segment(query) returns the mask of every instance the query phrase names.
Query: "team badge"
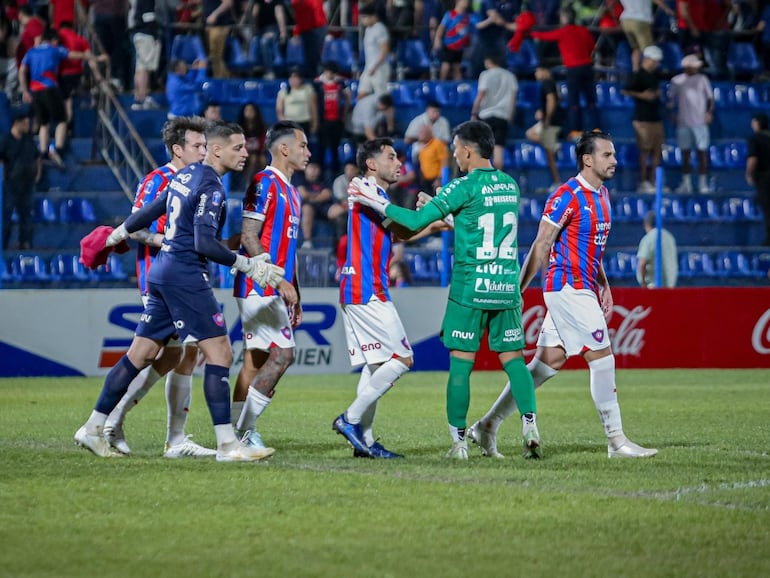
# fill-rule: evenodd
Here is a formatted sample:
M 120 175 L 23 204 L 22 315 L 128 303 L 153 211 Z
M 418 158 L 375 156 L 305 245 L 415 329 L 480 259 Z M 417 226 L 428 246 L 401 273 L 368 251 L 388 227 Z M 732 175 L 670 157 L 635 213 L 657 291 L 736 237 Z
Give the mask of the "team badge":
M 405 349 L 410 350 L 411 350 L 411 348 L 405 336 L 403 339 L 402 337 L 401 344 L 403 345 Z
M 603 342 L 604 338 L 604 330 L 602 329 L 598 329 L 591 334 L 597 343 L 599 343 Z
M 290 328 L 285 326 L 281 329 L 281 332 L 285 339 L 289 340 L 290 338 L 291 340 L 292 333 Z
M 220 312 L 217 312 L 212 318 L 215 324 L 220 327 L 224 327 L 225 323 L 224 315 Z

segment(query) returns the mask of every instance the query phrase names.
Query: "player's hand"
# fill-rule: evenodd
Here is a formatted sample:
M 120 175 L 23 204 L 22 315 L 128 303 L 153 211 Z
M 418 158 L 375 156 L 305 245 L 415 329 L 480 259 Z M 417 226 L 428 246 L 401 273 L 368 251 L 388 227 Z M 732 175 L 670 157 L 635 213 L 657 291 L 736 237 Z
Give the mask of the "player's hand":
M 295 329 L 301 324 L 303 315 L 301 304 L 299 302 L 291 306 L 287 306 L 290 322 L 292 329 Z
M 602 311 L 606 320 L 609 321 L 610 317 L 612 316 L 614 303 L 611 291 L 608 285 L 600 289 L 600 303 Z
M 380 195 L 378 188 L 374 181 L 369 179 L 363 179 L 359 177 L 355 177 L 350 183 L 347 190 L 350 200 L 373 209 L 379 213 L 384 215 L 387 207 L 390 203 L 386 198 Z
M 128 238 L 129 234 L 126 229 L 124 224 L 121 224 L 110 233 L 105 242 L 105 246 L 112 247 L 118 244 Z
M 295 286 L 283 279 L 277 285 L 276 289 L 279 294 L 291 312 L 291 308 L 299 302 L 299 297 Z
M 417 196 L 416 205 L 416 209 L 419 210 L 422 208 L 434 198 L 431 195 L 423 191 L 419 191 Z

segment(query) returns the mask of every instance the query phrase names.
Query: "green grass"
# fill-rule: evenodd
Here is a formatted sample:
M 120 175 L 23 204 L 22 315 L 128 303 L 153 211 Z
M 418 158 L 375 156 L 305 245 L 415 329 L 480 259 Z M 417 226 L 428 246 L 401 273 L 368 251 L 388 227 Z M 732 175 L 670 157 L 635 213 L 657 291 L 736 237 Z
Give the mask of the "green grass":
M 407 374 L 381 402 L 376 429 L 386 447 L 407 454 L 406 461 L 359 460 L 331 429 L 331 421 L 349 404 L 355 389 L 356 376 L 286 376 L 259 427 L 265 441 L 278 449 L 268 465 L 161 459 L 166 414 L 160 385 L 127 418 L 127 436 L 135 454 L 129 459 L 100 460 L 74 445 L 71 435 L 88 417 L 101 385 L 100 379 L 9 379 L 0 381 L 0 576 L 28 577 L 197 576 L 475 577 L 520 576 L 758 577 L 770 575 L 770 439 L 767 371 L 636 371 L 619 371 L 618 380 L 625 430 L 634 441 L 659 448 L 660 454 L 651 460 L 607 460 L 605 441 L 590 398 L 587 371 L 565 372 L 539 390 L 539 424 L 546 458 L 536 463 L 519 458 L 520 423 L 514 418 L 503 426 L 499 446 L 506 460 L 483 459 L 475 446 L 467 463 L 449 462 L 442 457 L 450 445 L 444 411 L 445 374 Z M 470 420 L 478 418 L 496 397 L 504 379 L 500 373 L 474 373 Z M 213 447 L 214 438 L 198 377 L 188 430 L 200 442 Z

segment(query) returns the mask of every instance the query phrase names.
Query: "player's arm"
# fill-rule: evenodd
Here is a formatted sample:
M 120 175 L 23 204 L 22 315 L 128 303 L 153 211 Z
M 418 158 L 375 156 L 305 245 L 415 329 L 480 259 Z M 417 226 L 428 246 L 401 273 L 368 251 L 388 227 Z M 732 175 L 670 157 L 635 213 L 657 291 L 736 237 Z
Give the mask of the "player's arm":
M 165 189 L 153 202 L 132 213 L 128 218 L 111 233 L 107 240 L 107 246 L 113 246 L 129 237 L 130 233 L 135 233 L 143 229 L 147 229 L 152 223 L 163 215 L 166 211 L 167 191 Z
M 245 216 L 242 219 L 240 242 L 249 256 L 255 256 L 264 253 L 265 250 L 261 243 L 259 236 L 263 226 L 263 220 Z
M 552 222 L 548 219 L 542 218 L 539 224 L 537 235 L 525 259 L 520 275 L 520 289 L 522 294 L 537 274 L 544 267 L 549 254 L 561 230 L 560 226 Z

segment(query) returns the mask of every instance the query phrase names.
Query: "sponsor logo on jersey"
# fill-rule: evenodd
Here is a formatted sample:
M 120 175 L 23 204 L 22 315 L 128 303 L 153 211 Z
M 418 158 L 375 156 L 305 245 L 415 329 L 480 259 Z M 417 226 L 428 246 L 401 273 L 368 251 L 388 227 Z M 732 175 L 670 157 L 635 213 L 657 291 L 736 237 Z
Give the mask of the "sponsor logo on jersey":
M 487 278 L 477 278 L 475 284 L 475 290 L 477 293 L 500 292 L 514 292 L 518 290 L 518 285 L 514 283 L 497 281 L 493 281 Z
M 519 328 L 515 328 L 513 329 L 506 329 L 504 332 L 503 342 L 514 342 L 520 340 L 522 336 L 522 330 Z
M 356 272 L 355 267 L 351 266 L 346 266 L 342 268 L 341 273 L 343 275 L 356 275 Z
M 185 197 L 190 194 L 190 189 L 179 181 L 175 180 L 170 183 L 169 188 Z
M 361 346 L 361 350 L 362 352 L 373 351 L 382 349 L 382 344 L 378 342 L 374 342 L 376 343 L 366 344 L 362 344 Z
M 187 184 L 191 178 L 192 177 L 191 173 L 187 172 L 188 173 L 183 173 L 178 176 L 178 181 L 179 181 L 183 184 Z
M 467 331 L 453 330 L 451 335 L 454 338 L 466 340 L 474 339 L 475 335 L 475 332 Z
M 201 217 L 205 214 L 206 210 L 206 203 L 208 199 L 207 195 L 205 193 L 201 195 L 198 206 L 196 216 Z

